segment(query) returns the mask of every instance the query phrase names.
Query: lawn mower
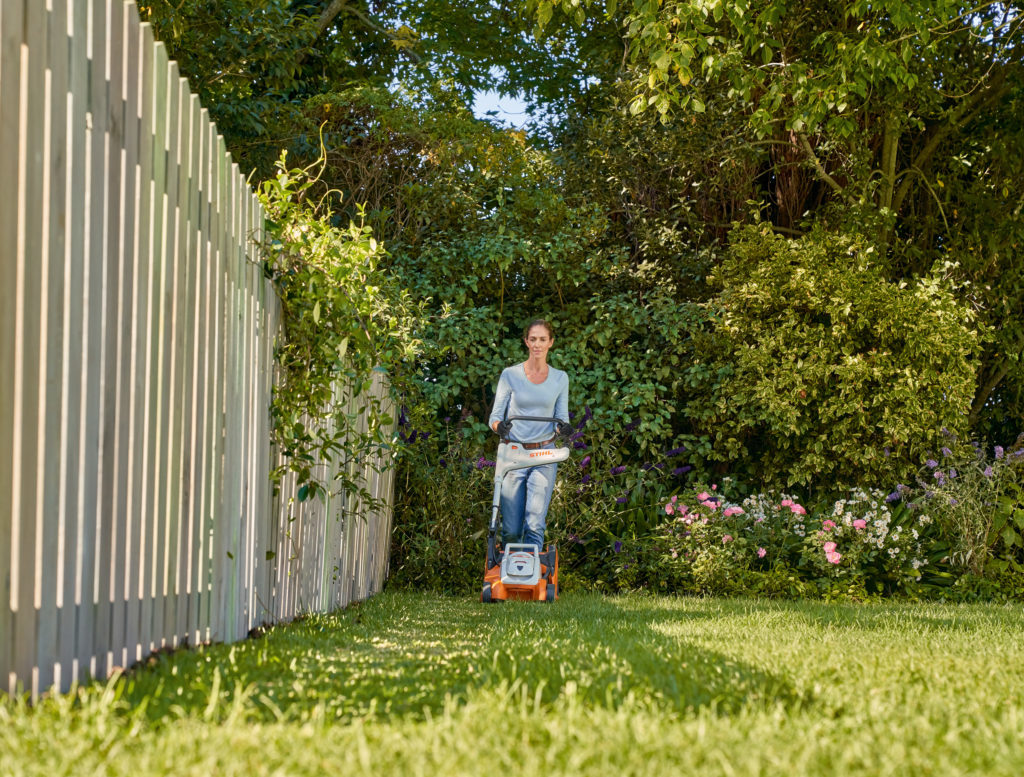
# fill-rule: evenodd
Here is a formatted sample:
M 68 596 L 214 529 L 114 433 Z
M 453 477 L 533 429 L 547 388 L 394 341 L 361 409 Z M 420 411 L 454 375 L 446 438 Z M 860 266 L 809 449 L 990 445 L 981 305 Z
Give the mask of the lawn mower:
M 569 447 L 553 448 L 542 447 L 560 437 L 558 435 L 543 443 L 527 443 L 514 439 L 510 435 L 499 442 L 495 464 L 494 494 L 488 534 L 486 564 L 481 601 L 487 603 L 510 599 L 554 602 L 558 597 L 558 554 L 555 545 L 549 545 L 543 554 L 537 544 L 509 543 L 503 547 L 498 546 L 498 532 L 501 524 L 500 505 L 502 482 L 508 471 L 568 460 L 570 452 Z M 513 416 L 504 419 L 510 423 L 517 420 L 551 422 L 557 426 L 560 419 L 525 416 Z

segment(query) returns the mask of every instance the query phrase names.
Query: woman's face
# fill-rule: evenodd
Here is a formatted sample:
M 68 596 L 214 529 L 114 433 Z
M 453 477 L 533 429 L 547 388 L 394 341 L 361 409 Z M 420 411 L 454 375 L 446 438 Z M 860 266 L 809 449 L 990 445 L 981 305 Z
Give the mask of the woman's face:
M 524 341 L 530 353 L 530 356 L 545 359 L 549 350 L 553 343 L 553 338 L 551 338 L 546 327 L 537 324 L 530 329 L 527 336 Z

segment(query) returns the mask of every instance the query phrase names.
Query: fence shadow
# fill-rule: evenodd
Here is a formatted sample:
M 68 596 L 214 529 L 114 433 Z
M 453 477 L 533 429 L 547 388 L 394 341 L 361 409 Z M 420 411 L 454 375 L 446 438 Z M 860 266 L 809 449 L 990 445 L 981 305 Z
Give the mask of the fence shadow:
M 749 706 L 800 705 L 810 702 L 784 678 L 687 641 L 685 623 L 715 615 L 676 606 L 628 608 L 614 599 L 565 597 L 556 606 L 517 602 L 486 606 L 457 599 L 408 594 L 386 594 L 341 613 L 314 616 L 243 643 L 216 646 L 164 656 L 124 680 L 120 695 L 128 710 L 141 710 L 153 725 L 196 713 L 224 717 L 244 706 L 244 714 L 260 720 L 297 720 L 319 715 L 335 721 L 360 717 L 424 719 L 453 704 L 462 705 L 479 690 L 510 688 L 550 706 L 569 694 L 588 706 L 614 709 L 626 704 L 678 715 L 704 709 L 727 715 Z

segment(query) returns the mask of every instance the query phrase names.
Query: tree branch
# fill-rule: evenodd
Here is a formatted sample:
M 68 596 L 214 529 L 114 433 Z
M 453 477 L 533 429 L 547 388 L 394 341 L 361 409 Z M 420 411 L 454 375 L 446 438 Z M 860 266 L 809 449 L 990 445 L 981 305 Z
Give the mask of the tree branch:
M 848 199 L 845 189 L 827 173 L 811 146 L 808 139 L 804 133 L 797 133 L 802 148 L 805 153 L 812 164 L 819 178 L 824 182 L 844 199 Z
M 1005 84 L 1006 70 L 1000 70 L 994 78 L 987 91 L 980 92 L 971 99 L 965 101 L 954 110 L 948 121 L 935 127 L 931 136 L 917 155 L 909 167 L 924 170 L 933 155 L 948 136 L 969 122 L 991 103 L 999 100 L 1009 92 L 1009 87 Z M 913 180 L 911 176 L 905 176 L 893 199 L 892 208 L 894 212 L 898 212 L 909 192 Z
M 333 0 L 323 12 L 317 22 L 315 40 L 321 37 L 342 11 L 352 14 L 368 27 L 387 36 L 390 40 L 394 40 L 396 36 L 389 30 L 381 26 L 367 16 L 359 9 L 348 4 L 349 0 Z M 417 53 L 408 48 L 402 48 L 415 62 L 419 63 L 423 60 Z
M 321 37 L 334 20 L 340 13 L 346 5 L 347 0 L 333 0 L 322 13 L 317 23 L 316 32 L 316 38 Z
M 977 390 L 969 415 L 968 422 L 969 426 L 973 428 L 976 424 L 981 412 L 992 393 L 998 385 L 1006 376 L 1011 368 L 1012 364 L 1008 358 L 1004 358 L 1001 364 L 994 371 L 981 387 Z

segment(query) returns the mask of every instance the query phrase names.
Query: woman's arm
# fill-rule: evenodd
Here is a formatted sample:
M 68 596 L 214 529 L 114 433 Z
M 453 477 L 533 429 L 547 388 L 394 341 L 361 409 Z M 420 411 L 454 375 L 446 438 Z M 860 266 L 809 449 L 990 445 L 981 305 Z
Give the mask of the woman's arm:
M 492 430 L 497 431 L 497 425 L 503 418 L 506 412 L 511 395 L 511 387 L 506 376 L 506 371 L 503 370 L 498 382 L 493 406 L 489 417 L 488 424 Z
M 568 408 L 568 398 L 569 380 L 567 374 L 565 381 L 556 399 L 554 411 L 554 416 L 566 423 L 569 423 Z

